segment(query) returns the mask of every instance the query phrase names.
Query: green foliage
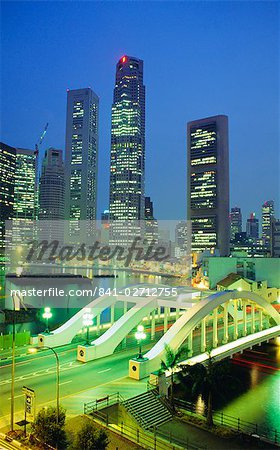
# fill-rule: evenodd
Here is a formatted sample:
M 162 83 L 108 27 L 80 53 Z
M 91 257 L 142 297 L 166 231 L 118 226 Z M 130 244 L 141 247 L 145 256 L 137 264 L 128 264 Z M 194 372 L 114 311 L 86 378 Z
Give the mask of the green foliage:
M 174 405 L 174 372 L 179 363 L 183 357 L 187 357 L 188 351 L 189 350 L 185 347 L 180 347 L 176 352 L 167 345 L 165 345 L 165 362 L 163 359 L 161 362 L 161 370 L 165 370 L 164 371 L 168 370 L 172 373 L 170 378 L 171 382 L 170 391 L 170 399 L 171 405 L 175 410 Z
M 106 431 L 102 429 L 97 429 L 93 422 L 86 422 L 77 434 L 73 448 L 73 450 L 105 450 L 109 443 L 108 435 Z
M 192 366 L 188 365 L 182 367 L 182 375 L 178 375 L 187 392 L 189 392 L 192 396 L 194 398 L 200 395 L 207 405 L 207 421 L 209 426 L 213 426 L 212 409 L 212 401 L 214 397 L 223 397 L 228 390 L 233 389 L 237 386 L 237 380 L 231 376 L 228 361 L 215 362 L 214 358 L 211 356 L 211 352 L 208 352 L 209 357 L 205 364 L 198 363 Z
M 179 350 L 175 351 L 172 349 L 167 345 L 165 345 L 165 362 L 163 359 L 161 362 L 161 368 L 164 370 L 170 370 L 172 373 L 180 361 L 184 356 L 187 357 L 188 351 L 189 350 L 185 347 L 180 347 Z
M 59 408 L 59 412 L 58 423 L 57 420 L 57 408 L 50 406 L 49 407 L 41 409 L 38 413 L 32 426 L 32 432 L 38 440 L 42 443 L 46 443 L 51 446 L 58 449 L 65 450 L 67 447 L 67 442 L 65 428 L 64 430 L 66 416 L 64 408 Z

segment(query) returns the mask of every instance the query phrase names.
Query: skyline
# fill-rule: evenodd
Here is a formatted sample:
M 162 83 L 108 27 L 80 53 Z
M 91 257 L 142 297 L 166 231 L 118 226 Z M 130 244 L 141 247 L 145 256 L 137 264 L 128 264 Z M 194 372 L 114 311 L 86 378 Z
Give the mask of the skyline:
M 186 213 L 186 127 L 188 121 L 219 114 L 229 115 L 230 193 L 230 207 L 241 206 L 244 221 L 252 210 L 261 218 L 261 206 L 265 200 L 275 200 L 278 217 L 278 177 L 274 167 L 277 163 L 277 91 L 277 7 L 275 3 L 241 4 L 206 4 L 196 3 L 155 5 L 119 5 L 109 4 L 88 4 L 85 10 L 78 4 L 65 5 L 58 3 L 55 13 L 49 4 L 15 3 L 3 2 L 3 61 L 5 69 L 2 86 L 9 95 L 3 96 L 2 141 L 12 146 L 33 148 L 48 121 L 50 125 L 41 152 L 50 147 L 65 149 L 66 109 L 66 89 L 82 88 L 90 85 L 100 98 L 100 135 L 98 197 L 98 218 L 101 211 L 109 206 L 109 179 L 111 108 L 113 97 L 115 64 L 123 54 L 136 56 L 144 60 L 147 116 L 146 147 L 146 195 L 152 198 L 156 217 L 185 219 Z M 72 36 L 66 35 L 74 15 L 77 29 L 81 31 L 85 13 L 99 16 L 96 30 L 82 34 L 75 44 Z M 125 20 L 138 18 L 134 33 L 128 41 L 129 30 L 115 19 L 120 16 Z M 177 22 L 176 35 L 172 36 L 166 28 L 158 34 L 167 17 L 172 30 Z M 41 47 L 45 49 L 36 67 L 31 65 Z M 69 66 L 75 50 L 79 50 L 75 67 Z M 238 22 L 231 34 L 225 28 L 238 18 Z M 51 34 L 47 36 L 50 13 L 54 21 Z M 105 40 L 98 37 L 102 24 L 107 32 Z M 173 184 L 161 182 L 163 176 L 177 181 Z M 201 38 L 199 31 L 206 23 L 209 27 Z M 53 54 L 60 57 L 55 65 L 50 64 Z M 4 34 L 13 19 L 13 32 Z M 152 34 L 141 32 L 145 20 L 146 27 Z M 116 45 L 115 38 L 116 30 L 122 31 Z M 219 39 L 219 32 L 223 29 L 223 43 Z M 19 49 L 19 44 L 24 38 L 26 44 Z M 7 56 L 13 53 L 14 59 L 8 61 Z M 237 55 L 232 53 L 239 42 Z M 186 57 L 182 58 L 182 49 L 186 50 Z M 17 80 L 18 89 L 11 89 Z M 250 12 L 250 24 L 245 20 Z M 192 52 L 192 41 L 197 47 Z M 150 13 L 146 21 L 143 14 Z M 57 41 L 63 45 L 54 47 Z M 176 157 L 170 158 L 170 150 Z M 147 38 L 151 44 L 148 51 Z M 14 7 L 18 15 L 13 16 Z M 214 53 L 208 55 L 210 47 Z M 163 57 L 166 53 L 168 65 Z M 34 70 L 30 77 L 30 66 Z M 162 76 L 158 84 L 158 74 Z M 204 67 L 200 62 L 202 56 Z

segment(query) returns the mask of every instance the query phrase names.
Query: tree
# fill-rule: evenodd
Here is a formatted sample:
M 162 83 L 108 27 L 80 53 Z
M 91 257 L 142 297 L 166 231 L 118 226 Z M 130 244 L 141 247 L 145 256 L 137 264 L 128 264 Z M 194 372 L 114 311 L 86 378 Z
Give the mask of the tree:
M 174 408 L 174 373 L 181 359 L 188 354 L 188 350 L 186 347 L 182 347 L 175 351 L 172 349 L 167 345 L 165 345 L 165 362 L 163 359 L 161 362 L 161 369 L 166 371 L 170 371 L 170 378 L 171 382 L 170 387 L 170 401 L 173 408 Z
M 192 366 L 188 365 L 182 366 L 182 370 L 183 378 L 181 375 L 181 380 L 186 385 L 190 386 L 192 396 L 196 398 L 199 394 L 207 405 L 207 425 L 212 428 L 213 424 L 213 400 L 214 396 L 221 397 L 233 384 L 237 385 L 237 380 L 230 375 L 229 367 L 227 362 L 215 362 L 214 358 L 211 355 L 211 350 L 208 353 L 209 356 L 205 364 L 199 363 Z
M 49 406 L 49 407 L 41 409 L 38 413 L 32 426 L 32 431 L 34 435 L 41 443 L 45 443 L 49 445 L 58 449 L 65 450 L 67 447 L 67 441 L 65 429 L 64 430 L 66 416 L 64 408 L 59 408 L 59 419 L 57 424 L 57 410 L 54 406 Z
M 83 426 L 77 434 L 74 446 L 74 449 L 79 450 L 105 450 L 109 443 L 108 435 L 106 431 L 102 429 L 97 429 L 93 422 L 87 421 Z

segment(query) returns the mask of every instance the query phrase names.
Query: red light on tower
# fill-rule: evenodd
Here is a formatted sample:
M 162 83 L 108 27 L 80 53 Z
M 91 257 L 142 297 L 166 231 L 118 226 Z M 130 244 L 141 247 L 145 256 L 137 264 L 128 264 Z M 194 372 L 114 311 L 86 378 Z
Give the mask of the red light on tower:
M 121 58 L 121 62 L 124 63 L 127 61 L 127 57 L 125 56 L 124 56 Z

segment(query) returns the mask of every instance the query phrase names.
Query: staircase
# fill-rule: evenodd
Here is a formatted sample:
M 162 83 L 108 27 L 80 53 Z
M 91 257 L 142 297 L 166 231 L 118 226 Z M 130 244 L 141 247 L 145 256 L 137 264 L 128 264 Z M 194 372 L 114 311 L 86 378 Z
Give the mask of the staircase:
M 131 414 L 141 427 L 147 430 L 160 425 L 172 419 L 172 414 L 167 408 L 153 392 L 154 391 L 148 391 L 144 393 L 124 401 L 122 404 L 130 414 Z

